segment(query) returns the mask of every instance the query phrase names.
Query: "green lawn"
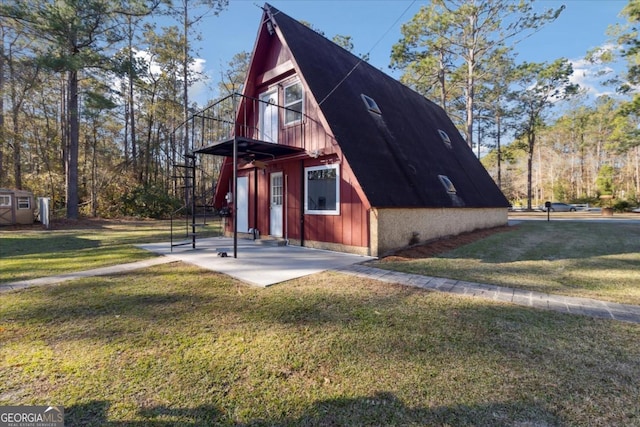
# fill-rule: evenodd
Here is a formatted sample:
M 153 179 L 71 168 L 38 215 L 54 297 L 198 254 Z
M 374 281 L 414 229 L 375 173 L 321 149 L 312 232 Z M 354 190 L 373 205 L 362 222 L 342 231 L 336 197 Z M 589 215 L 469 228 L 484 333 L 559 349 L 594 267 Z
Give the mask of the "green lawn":
M 640 325 L 563 314 L 399 286 L 327 272 L 264 289 L 248 286 L 228 277 L 175 262 L 119 275 L 81 279 L 58 285 L 0 294 L 0 405 L 63 405 L 68 426 L 128 426 L 291 425 L 296 426 L 389 425 L 490 426 L 640 425 L 640 340 Z M 537 287 L 535 274 L 553 274 L 559 292 L 569 285 L 559 277 L 593 277 L 572 287 L 574 292 L 611 295 L 610 283 L 614 277 L 633 294 L 637 273 L 638 231 L 627 227 L 536 222 L 496 235 L 436 258 L 432 267 L 430 259 L 403 264 L 430 275 L 476 274 L 477 281 L 500 282 L 503 270 L 506 283 Z M 72 268 L 84 269 L 119 260 L 131 261 L 133 243 L 167 240 L 160 225 L 127 225 L 70 231 L 30 232 L 13 236 L 11 253 L 5 251 L 6 230 L 2 232 L 2 278 L 6 281 L 5 264 L 16 270 L 33 268 L 40 274 Z M 38 267 L 39 259 L 51 259 L 49 266 Z
M 102 220 L 97 221 L 83 222 L 77 227 L 68 226 L 56 229 L 55 222 L 53 230 L 45 231 L 39 229 L 15 230 L 4 230 L 0 227 L 0 257 L 2 265 L 0 269 L 0 283 L 24 280 L 137 261 L 157 256 L 152 253 L 133 246 L 142 243 L 170 241 L 170 221 L 116 221 Z M 221 234 L 218 220 L 212 220 L 209 225 L 198 230 L 202 238 Z M 174 230 L 178 240 L 183 240 L 186 232 L 185 220 L 174 222 Z
M 377 261 L 372 263 L 377 267 L 418 274 L 513 287 L 542 292 L 601 299 L 623 303 L 640 305 L 640 225 L 631 223 L 615 223 L 551 221 L 533 221 L 522 223 L 510 231 L 499 233 L 451 251 L 429 258 L 406 261 Z
M 266 289 L 247 286 L 225 276 L 174 263 L 117 276 L 83 279 L 61 285 L 0 294 L 0 404 L 64 405 L 67 425 L 76 426 L 337 425 L 493 425 L 502 426 L 605 425 L 639 425 L 640 325 L 554 313 L 386 284 L 334 273 L 319 274 Z

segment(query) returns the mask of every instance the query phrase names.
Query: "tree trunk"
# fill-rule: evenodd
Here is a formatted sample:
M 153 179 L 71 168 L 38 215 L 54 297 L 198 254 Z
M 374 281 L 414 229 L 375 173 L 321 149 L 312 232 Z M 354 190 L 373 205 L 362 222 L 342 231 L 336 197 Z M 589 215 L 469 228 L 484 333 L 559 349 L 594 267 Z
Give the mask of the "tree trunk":
M 533 154 L 533 150 L 535 143 L 535 131 L 531 130 L 527 133 L 528 144 L 527 169 L 527 210 L 532 210 L 532 176 Z
M 446 99 L 447 94 L 446 91 L 446 76 L 444 60 L 444 53 L 441 49 L 440 54 L 440 59 L 439 63 L 440 69 L 438 73 L 438 78 L 440 82 L 441 90 L 441 105 L 444 111 L 447 112 Z
M 0 189 L 6 185 L 5 180 L 5 176 L 3 150 L 6 145 L 4 123 L 4 98 L 1 94 L 4 94 L 4 70 L 5 66 L 4 59 L 4 28 L 0 25 Z
M 188 82 L 189 72 L 188 68 L 189 64 L 189 53 L 188 32 L 189 28 L 188 13 L 188 0 L 183 0 L 184 21 L 183 22 L 184 26 L 183 30 L 184 32 L 183 55 L 183 71 L 183 103 L 184 137 L 184 154 L 188 154 L 189 150 L 189 103 L 188 94 L 189 80 Z
M 473 128 L 474 114 L 473 110 L 474 102 L 474 74 L 473 76 L 474 68 L 471 60 L 468 64 L 467 92 L 466 103 L 466 132 L 467 142 L 470 148 L 473 148 Z
M 131 157 L 133 167 L 135 171 L 138 164 L 137 159 L 137 145 L 136 132 L 135 109 L 134 86 L 134 80 L 133 35 L 131 17 L 128 18 L 129 26 L 129 55 L 128 104 L 130 131 Z
M 69 136 L 68 153 L 66 169 L 66 197 L 67 219 L 77 219 L 79 215 L 78 171 L 79 137 L 78 97 L 78 75 L 76 70 L 70 70 L 68 74 L 68 114 Z
M 496 115 L 496 121 L 497 133 L 496 137 L 497 149 L 497 182 L 498 188 L 502 190 L 501 179 L 502 181 L 501 174 L 501 113 L 498 111 Z
M 467 44 L 468 48 L 467 67 L 467 86 L 466 90 L 467 94 L 466 105 L 466 126 L 467 142 L 470 148 L 473 148 L 473 133 L 474 111 L 475 83 L 475 76 L 476 54 L 475 48 L 477 41 L 477 16 L 474 12 L 469 15 L 469 24 L 470 32 L 468 36 L 472 39 Z M 478 147 L 478 151 L 480 151 L 480 147 Z
M 14 185 L 16 189 L 22 189 L 22 172 L 21 163 L 22 165 L 21 146 L 22 144 L 18 135 L 20 135 L 19 126 L 19 110 L 20 108 L 19 103 L 16 103 L 13 108 L 12 118 L 13 124 L 13 146 L 14 176 Z

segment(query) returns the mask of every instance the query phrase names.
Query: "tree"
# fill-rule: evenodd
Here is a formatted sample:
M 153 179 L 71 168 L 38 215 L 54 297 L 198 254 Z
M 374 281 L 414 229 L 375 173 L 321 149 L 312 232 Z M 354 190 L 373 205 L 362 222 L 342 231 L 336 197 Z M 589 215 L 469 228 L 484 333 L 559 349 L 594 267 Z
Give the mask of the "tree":
M 5 76 L 5 59 L 4 55 L 5 31 L 5 27 L 0 22 L 0 189 L 5 185 L 3 180 L 5 175 L 4 168 L 4 150 L 6 142 L 5 140 L 4 117 L 4 98 Z
M 504 120 L 508 114 L 507 100 L 509 92 L 509 87 L 513 79 L 514 71 L 514 60 L 509 49 L 495 49 L 490 60 L 493 75 L 496 77 L 493 81 L 489 81 L 480 87 L 477 104 L 485 110 L 485 116 L 480 115 L 479 119 L 487 122 L 494 126 L 488 135 L 495 141 L 496 153 L 496 162 L 497 176 L 496 181 L 499 188 L 502 188 L 502 140 L 504 125 Z M 478 149 L 483 140 L 478 136 Z
M 217 15 L 228 6 L 228 0 L 179 0 L 179 4 L 175 7 L 171 7 L 171 14 L 179 21 L 182 28 L 183 43 L 180 56 L 181 60 L 182 94 L 183 100 L 183 143 L 184 155 L 190 151 L 189 142 L 189 117 L 190 115 L 188 90 L 193 80 L 190 66 L 193 61 L 191 49 L 190 37 L 197 23 L 206 17 L 212 14 Z M 194 14 L 190 14 L 191 10 Z
M 221 78 L 218 87 L 221 96 L 226 96 L 235 93 L 242 93 L 244 83 L 248 69 L 251 57 L 251 53 L 244 51 L 235 54 L 231 60 L 227 64 L 227 68 L 221 71 Z
M 527 162 L 527 209 L 531 210 L 532 188 L 532 173 L 533 157 L 537 133 L 544 125 L 544 114 L 555 102 L 566 99 L 577 92 L 578 86 L 570 83 L 569 79 L 573 72 L 572 64 L 567 60 L 561 58 L 550 64 L 544 63 L 523 63 L 516 68 L 515 75 L 515 81 L 520 89 L 511 93 L 510 97 L 515 103 L 515 115 L 520 117 L 518 137 L 524 143 L 522 147 L 528 155 Z
M 468 145 L 473 147 L 473 133 L 476 85 L 492 78 L 490 74 L 479 74 L 480 67 L 487 62 L 496 49 L 502 48 L 507 41 L 524 32 L 537 30 L 547 23 L 556 19 L 564 8 L 549 9 L 540 14 L 534 13 L 531 0 L 523 0 L 517 3 L 510 0 L 434 0 L 427 6 L 423 6 L 410 22 L 402 26 L 403 38 L 394 46 L 392 56 L 392 66 L 404 69 L 411 65 L 413 75 L 436 77 L 441 87 L 441 103 L 445 109 L 447 72 L 464 67 L 463 89 L 465 102 L 464 113 L 465 120 L 464 129 Z M 484 69 L 491 70 L 488 64 Z
M 134 0 L 68 0 L 44 1 L 11 0 L 0 6 L 0 16 L 4 16 L 23 23 L 33 38 L 46 43 L 45 52 L 37 52 L 39 61 L 47 68 L 66 75 L 67 90 L 64 99 L 68 130 L 66 145 L 66 192 L 67 218 L 77 219 L 79 212 L 78 173 L 79 128 L 79 73 L 91 67 L 106 68 L 110 65 L 106 52 L 124 38 L 119 19 L 127 15 L 144 15 L 150 13 L 155 4 Z

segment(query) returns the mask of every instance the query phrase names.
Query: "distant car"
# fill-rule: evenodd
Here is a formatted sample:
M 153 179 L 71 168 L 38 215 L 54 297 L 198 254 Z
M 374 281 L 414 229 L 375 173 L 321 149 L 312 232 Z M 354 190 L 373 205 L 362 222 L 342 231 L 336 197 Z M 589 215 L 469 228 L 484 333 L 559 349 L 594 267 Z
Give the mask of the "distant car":
M 576 207 L 565 203 L 556 202 L 552 202 L 550 208 L 549 208 L 551 212 L 574 212 L 576 211 Z M 548 209 L 543 205 L 541 210 L 545 211 Z
M 636 213 L 640 213 L 640 207 L 639 207 L 632 209 L 631 212 Z

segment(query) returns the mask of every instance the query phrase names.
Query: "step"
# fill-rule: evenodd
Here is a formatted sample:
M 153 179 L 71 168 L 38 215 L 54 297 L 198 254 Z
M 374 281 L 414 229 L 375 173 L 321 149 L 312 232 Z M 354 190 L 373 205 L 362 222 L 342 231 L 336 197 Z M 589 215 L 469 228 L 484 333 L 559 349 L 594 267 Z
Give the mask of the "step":
M 260 238 L 255 240 L 254 243 L 258 245 L 271 246 L 278 247 L 282 246 L 286 246 L 287 244 L 286 240 L 279 238 L 272 238 L 266 237 L 268 238 Z
M 172 242 L 171 247 L 175 247 L 191 245 L 194 243 L 192 240 L 188 240 L 190 241 L 181 241 L 177 243 L 173 243 Z

